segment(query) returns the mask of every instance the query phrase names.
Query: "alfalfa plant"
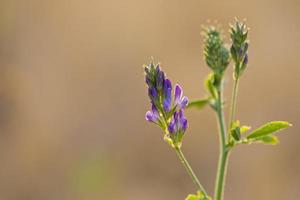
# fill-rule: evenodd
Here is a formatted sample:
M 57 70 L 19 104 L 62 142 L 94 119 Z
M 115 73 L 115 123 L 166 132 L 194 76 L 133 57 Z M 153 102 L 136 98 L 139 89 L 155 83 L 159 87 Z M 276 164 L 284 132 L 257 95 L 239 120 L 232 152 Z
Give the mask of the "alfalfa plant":
M 220 148 L 219 159 L 216 177 L 214 197 L 215 200 L 223 200 L 223 196 L 225 185 L 226 172 L 229 156 L 233 149 L 238 145 L 260 143 L 271 145 L 275 145 L 279 141 L 275 133 L 292 125 L 285 121 L 274 121 L 268 122 L 256 129 L 250 132 L 250 126 L 244 125 L 237 120 L 235 115 L 239 81 L 247 68 L 248 64 L 248 48 L 249 44 L 248 37 L 248 29 L 244 22 L 236 20 L 234 24 L 230 26 L 230 31 L 231 44 L 229 50 L 224 43 L 224 39 L 217 27 L 209 26 L 204 29 L 204 58 L 207 65 L 211 70 L 206 79 L 205 84 L 208 94 L 206 98 L 188 102 L 188 98 L 183 95 L 183 91 L 180 85 L 176 84 L 172 93 L 172 84 L 170 80 L 162 70 L 159 64 L 154 64 L 153 60 L 149 65 L 144 65 L 145 75 L 145 80 L 148 87 L 148 93 L 151 104 L 151 110 L 146 113 L 146 119 L 160 127 L 164 133 L 164 140 L 174 149 L 183 165 L 197 188 L 197 193 L 188 195 L 186 200 L 210 200 L 212 199 L 200 182 L 184 155 L 182 151 L 182 145 L 183 137 L 187 129 L 188 123 L 183 110 L 193 107 L 201 108 L 205 105 L 209 105 L 216 114 L 219 128 Z M 226 70 L 231 62 L 233 63 L 233 85 L 228 125 L 225 124 L 224 110 L 223 87 L 224 77 Z

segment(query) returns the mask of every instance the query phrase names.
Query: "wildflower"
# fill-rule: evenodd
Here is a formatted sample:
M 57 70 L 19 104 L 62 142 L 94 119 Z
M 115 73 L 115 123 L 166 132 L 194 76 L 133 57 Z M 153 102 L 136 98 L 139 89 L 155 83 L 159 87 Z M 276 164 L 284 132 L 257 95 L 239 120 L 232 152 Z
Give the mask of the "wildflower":
M 182 138 L 187 128 L 187 120 L 185 117 L 182 109 L 181 109 L 178 111 L 174 112 L 173 116 L 170 123 L 169 122 L 168 130 L 170 133 L 170 137 L 175 145 L 180 145 L 182 140 Z
M 182 97 L 182 89 L 177 83 L 175 87 L 175 92 L 174 96 L 175 96 L 174 102 L 174 106 L 180 108 L 178 109 L 182 109 L 186 107 L 188 103 L 188 98 L 186 96 Z
M 249 43 L 247 40 L 248 33 L 248 29 L 244 23 L 237 20 L 236 21 L 235 25 L 232 25 L 230 29 L 230 33 L 232 42 L 231 48 L 230 50 L 233 61 L 234 59 L 235 65 L 235 78 L 237 79 L 242 74 L 246 67 L 248 63 L 248 49 Z
M 172 85 L 171 81 L 167 78 L 165 74 L 161 69 L 159 64 L 155 66 L 152 61 L 150 64 L 145 66 L 145 81 L 148 87 L 148 95 L 150 99 L 152 107 L 150 111 L 147 111 L 145 117 L 147 121 L 154 123 L 161 127 L 165 132 L 165 137 L 174 147 L 174 144 L 179 144 L 183 135 L 187 128 L 187 121 L 183 113 L 183 109 L 187 106 L 188 102 L 188 98 L 185 96 L 183 96 L 183 92 L 181 87 L 177 84 L 175 85 L 174 92 L 174 98 L 172 98 Z
M 168 127 L 168 130 L 173 134 L 182 133 L 182 134 L 186 131 L 187 127 L 187 120 L 184 115 L 183 112 L 183 110 L 179 110 L 178 112 L 174 112 L 172 119 Z
M 146 114 L 146 120 L 157 124 L 159 125 L 160 121 L 159 116 L 160 118 L 159 113 L 155 105 L 153 104 L 152 103 L 152 107 L 151 111 L 147 111 Z
M 170 112 L 172 100 L 172 95 L 171 97 L 172 89 L 172 85 L 170 80 L 168 79 L 166 79 L 164 83 L 163 92 L 162 99 L 163 97 L 163 108 L 166 113 Z

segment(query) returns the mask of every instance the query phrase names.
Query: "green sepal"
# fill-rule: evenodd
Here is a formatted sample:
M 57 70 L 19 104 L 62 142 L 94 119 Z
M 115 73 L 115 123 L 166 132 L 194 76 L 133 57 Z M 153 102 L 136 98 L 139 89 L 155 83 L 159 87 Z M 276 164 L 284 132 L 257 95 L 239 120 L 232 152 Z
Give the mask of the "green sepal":
M 246 125 L 241 126 L 239 121 L 238 120 L 236 121 L 231 124 L 230 133 L 232 137 L 233 137 L 235 141 L 237 141 L 241 140 L 241 135 L 251 129 L 251 127 L 249 126 L 244 126 Z
M 232 137 L 237 141 L 239 141 L 241 138 L 240 126 L 240 122 L 238 121 L 236 121 L 232 123 L 230 132 Z
M 165 134 L 164 136 L 164 140 L 173 148 L 177 147 L 176 146 L 174 143 L 174 141 L 170 138 L 169 134 Z M 180 143 L 179 148 L 181 145 Z
M 251 139 L 258 138 L 272 134 L 288 127 L 292 125 L 291 124 L 285 121 L 271 121 L 273 122 L 269 122 L 262 126 L 250 133 L 247 137 L 247 139 Z
M 231 46 L 230 50 L 231 54 L 231 56 L 234 62 L 237 62 L 237 54 L 235 49 L 234 46 Z
M 174 146 L 181 147 L 183 137 L 184 133 L 183 133 L 179 131 L 180 132 L 178 132 L 174 134 L 170 133 L 169 136 L 169 137 L 172 141 L 174 145 Z

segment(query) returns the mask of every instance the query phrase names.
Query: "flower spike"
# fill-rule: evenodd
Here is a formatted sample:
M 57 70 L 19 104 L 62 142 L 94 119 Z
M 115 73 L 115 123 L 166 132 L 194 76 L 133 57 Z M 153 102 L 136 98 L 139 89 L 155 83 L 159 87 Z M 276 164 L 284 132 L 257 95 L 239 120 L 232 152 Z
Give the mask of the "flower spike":
M 165 132 L 165 138 L 173 147 L 177 146 L 181 143 L 182 137 L 187 128 L 187 119 L 184 117 L 183 110 L 188 104 L 188 98 L 185 96 L 183 96 L 183 92 L 181 87 L 176 83 L 174 91 L 174 96 L 172 99 L 172 83 L 166 76 L 157 63 L 156 67 L 152 61 L 150 64 L 145 66 L 145 81 L 148 87 L 148 95 L 151 101 L 152 107 L 150 111 L 147 111 L 145 117 L 147 121 L 154 123 L 161 127 Z

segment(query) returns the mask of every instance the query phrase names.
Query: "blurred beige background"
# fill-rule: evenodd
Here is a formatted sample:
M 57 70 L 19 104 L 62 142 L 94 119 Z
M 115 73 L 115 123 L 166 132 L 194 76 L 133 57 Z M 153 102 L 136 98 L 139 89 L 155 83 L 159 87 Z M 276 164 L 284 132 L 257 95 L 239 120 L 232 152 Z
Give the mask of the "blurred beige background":
M 162 139 L 162 133 L 158 128 L 144 120 L 144 114 L 149 108 L 143 74 L 142 64 L 149 62 L 151 56 L 161 63 L 169 78 L 183 86 L 185 94 L 191 99 L 204 96 L 203 80 L 209 71 L 203 61 L 202 50 L 201 25 L 205 24 L 207 19 L 216 20 L 222 24 L 227 35 L 228 23 L 233 22 L 234 17 L 247 18 L 247 24 L 251 27 L 249 60 L 250 65 L 241 81 L 238 102 L 238 116 L 243 123 L 256 127 L 269 120 L 289 120 L 294 126 L 280 134 L 280 146 L 253 145 L 240 147 L 231 154 L 225 195 L 227 200 L 297 200 L 300 194 L 300 138 L 297 129 L 300 123 L 299 63 L 300 0 L 257 0 L 247 1 L 229 0 L 225 1 L 133 0 L 124 1 L 82 0 L 27 0 L 1 0 L 0 6 L 0 195 L 0 200 L 111 200 L 115 199 L 130 200 L 183 200 L 187 193 L 195 192 L 195 188 L 172 150 Z M 209 192 L 213 192 L 218 153 L 218 142 L 215 116 L 210 108 L 199 111 L 195 110 L 187 111 L 189 126 L 184 142 L 183 150 Z M 226 77 L 226 93 L 230 95 L 231 82 L 231 70 Z

